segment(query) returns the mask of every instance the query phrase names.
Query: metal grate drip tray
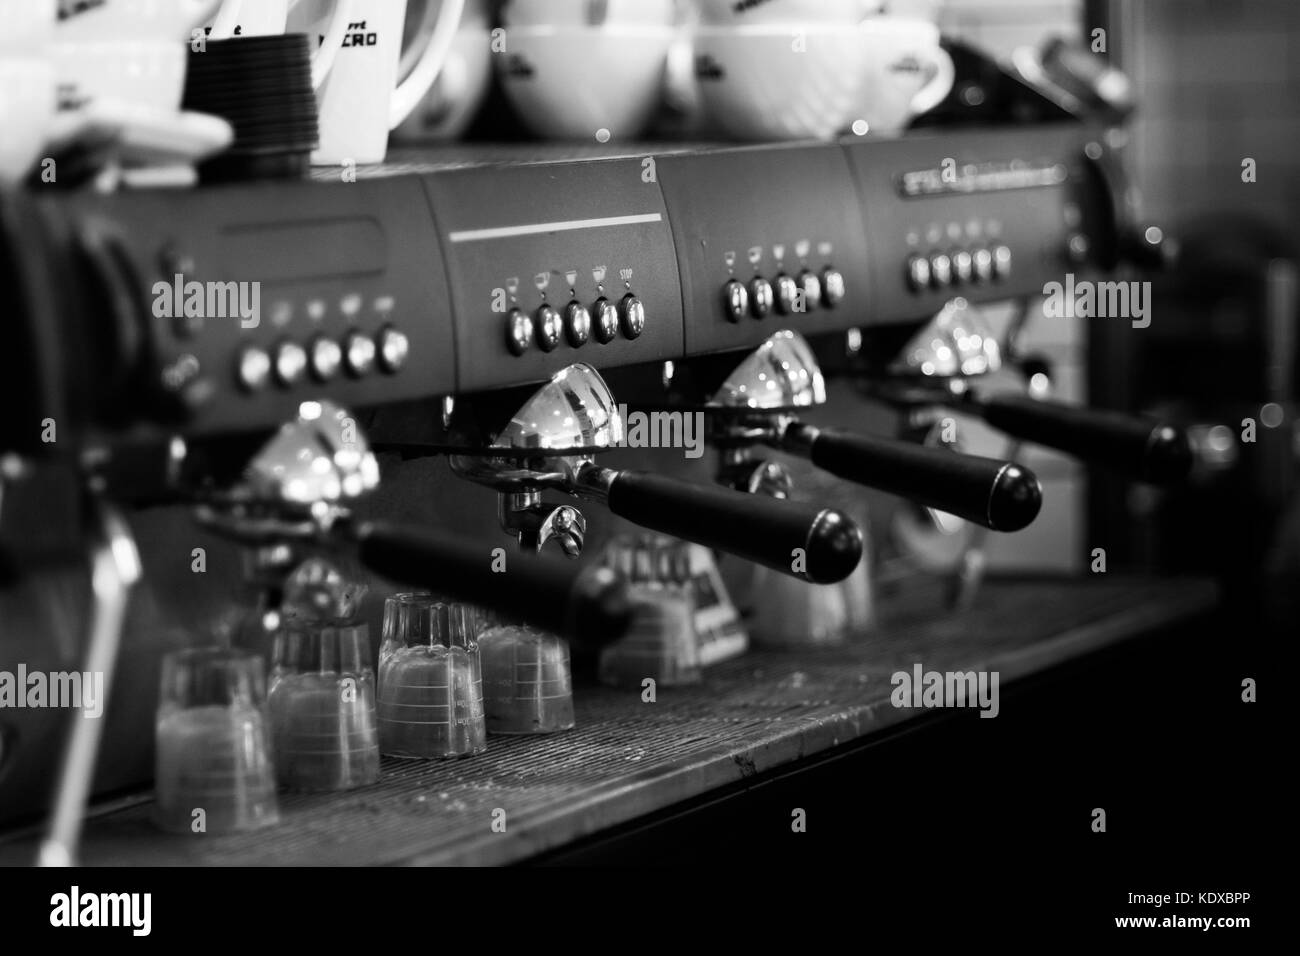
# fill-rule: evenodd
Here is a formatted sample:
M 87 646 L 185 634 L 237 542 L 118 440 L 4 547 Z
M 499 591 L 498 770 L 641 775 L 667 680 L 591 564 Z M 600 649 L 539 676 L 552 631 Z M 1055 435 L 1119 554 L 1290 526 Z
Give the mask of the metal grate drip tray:
M 659 690 L 657 703 L 642 703 L 640 689 L 580 688 L 576 697 L 578 730 L 549 737 L 491 738 L 488 754 L 451 763 L 385 759 L 379 784 L 343 794 L 282 795 L 282 825 L 264 832 L 228 837 L 164 836 L 151 825 L 147 801 L 88 821 L 82 861 L 90 865 L 273 865 L 498 864 L 518 861 L 777 766 L 856 739 L 918 714 L 890 706 L 891 674 L 921 661 L 927 670 L 999 670 L 1003 684 L 1207 609 L 1216 599 L 1211 585 L 1195 583 L 1022 583 L 989 585 L 979 609 L 959 618 L 933 620 L 931 600 L 895 607 L 882 634 L 848 647 L 801 654 L 757 653 L 710 669 L 700 686 Z M 0 842 L 0 864 L 30 861 L 32 839 Z M 505 811 L 506 832 L 491 829 L 496 809 Z

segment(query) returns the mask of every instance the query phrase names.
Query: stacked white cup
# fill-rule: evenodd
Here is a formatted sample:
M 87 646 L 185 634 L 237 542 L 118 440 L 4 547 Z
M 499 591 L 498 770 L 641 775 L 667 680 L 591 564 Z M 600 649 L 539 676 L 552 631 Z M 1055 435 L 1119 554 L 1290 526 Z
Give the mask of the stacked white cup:
M 715 126 L 727 135 L 746 140 L 831 139 L 844 132 L 893 134 L 901 131 L 914 116 L 933 107 L 945 97 L 953 84 L 953 64 L 939 44 L 939 31 L 929 20 L 885 14 L 879 0 L 697 0 L 700 21 L 695 33 L 696 74 L 704 101 Z
M 412 114 L 437 81 L 452 52 L 466 5 L 465 0 L 366 0 L 354 17 L 332 69 L 318 92 L 321 141 L 311 160 L 317 165 L 363 165 L 383 162 L 387 154 L 389 134 Z M 289 30 L 303 30 L 313 36 L 326 37 L 337 0 L 308 0 L 290 9 Z
M 496 58 L 501 83 L 521 122 L 535 134 L 548 139 L 600 141 L 635 139 L 643 133 L 661 102 L 669 53 L 675 38 L 676 3 L 672 0 L 510 0 L 504 8 L 505 52 Z

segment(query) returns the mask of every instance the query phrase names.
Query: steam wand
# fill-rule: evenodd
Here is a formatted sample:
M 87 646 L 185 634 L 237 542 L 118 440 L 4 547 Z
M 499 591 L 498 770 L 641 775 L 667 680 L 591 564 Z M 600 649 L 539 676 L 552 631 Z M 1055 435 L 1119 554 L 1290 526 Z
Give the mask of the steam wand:
M 103 713 L 107 711 L 123 625 L 132 589 L 141 577 L 141 560 L 132 534 L 120 511 L 96 495 L 92 495 L 90 510 L 93 522 L 89 546 L 92 595 L 91 616 L 84 674 L 103 674 Z M 45 867 L 64 867 L 74 865 L 103 730 L 103 720 L 76 713 L 72 717 L 59 772 L 49 830 L 39 849 L 38 864 Z

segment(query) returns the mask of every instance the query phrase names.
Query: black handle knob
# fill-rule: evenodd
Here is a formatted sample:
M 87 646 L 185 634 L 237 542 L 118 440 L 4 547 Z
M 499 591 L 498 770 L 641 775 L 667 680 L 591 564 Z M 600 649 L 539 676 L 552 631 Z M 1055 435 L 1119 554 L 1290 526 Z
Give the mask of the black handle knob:
M 797 425 L 804 433 L 791 443 L 791 450 L 803 449 L 815 465 L 842 478 L 897 495 L 998 531 L 1013 532 L 1025 528 L 1038 516 L 1042 501 L 1041 487 L 1034 473 L 1013 463 L 831 429 L 819 430 Z
M 1133 478 L 1157 484 L 1175 483 L 1185 479 L 1194 463 L 1190 442 L 1181 430 L 1153 421 L 1113 412 L 1085 409 L 1012 395 L 981 399 L 977 404 L 980 415 L 989 424 L 1016 437 L 1077 456 L 1085 461 L 1107 467 Z
M 508 556 L 505 572 L 493 571 L 493 550 L 482 542 L 429 530 L 414 530 L 370 522 L 355 529 L 360 560 L 371 570 L 391 580 L 487 608 L 499 607 L 535 626 L 571 639 L 577 646 L 598 647 L 619 640 L 626 632 L 633 614 L 625 582 L 612 571 L 548 557 L 514 554 Z
M 848 516 L 832 509 L 822 509 L 784 500 L 633 472 L 619 472 L 607 491 L 610 511 L 647 528 L 724 551 L 780 572 L 819 584 L 832 584 L 846 579 L 860 563 L 864 547 L 861 532 Z

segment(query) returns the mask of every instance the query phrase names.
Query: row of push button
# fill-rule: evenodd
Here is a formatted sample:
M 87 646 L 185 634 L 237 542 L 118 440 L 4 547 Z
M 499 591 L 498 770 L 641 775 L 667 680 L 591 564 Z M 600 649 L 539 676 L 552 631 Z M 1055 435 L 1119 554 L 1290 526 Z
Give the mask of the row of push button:
M 724 289 L 724 308 L 727 319 L 737 324 L 748 316 L 760 320 L 766 318 L 775 310 L 780 316 L 812 311 L 821 306 L 834 309 L 842 302 L 847 292 L 843 274 L 832 268 L 827 268 L 819 275 L 806 269 L 798 278 L 782 273 L 773 283 L 762 277 L 756 277 L 747 284 L 735 279 L 729 280 Z
M 621 332 L 627 340 L 636 340 L 644 332 L 647 319 L 645 305 L 639 297 L 628 293 L 617 305 L 605 297 L 599 298 L 592 310 L 576 300 L 566 306 L 563 315 L 551 305 L 541 305 L 531 317 L 518 307 L 509 312 L 507 323 L 507 347 L 514 356 L 522 356 L 535 344 L 544 353 L 553 352 L 565 339 L 572 348 L 581 348 L 593 338 L 600 344 L 610 344 Z
M 271 352 L 255 347 L 246 348 L 240 353 L 236 373 L 240 387 L 251 392 L 260 391 L 273 382 L 283 388 L 290 388 L 302 382 L 309 374 L 316 382 L 327 383 L 343 371 L 352 378 L 361 378 L 371 373 L 376 367 L 388 374 L 396 374 L 406 365 L 410 354 L 410 342 L 407 336 L 395 328 L 387 327 L 373 338 L 360 332 L 352 332 L 341 343 L 323 336 L 317 338 L 306 348 L 292 341 L 283 342 Z
M 1012 263 L 1012 251 L 1007 245 L 997 245 L 991 249 L 982 247 L 971 250 L 960 249 L 949 253 L 940 252 L 925 256 L 916 253 L 909 258 L 907 264 L 907 281 L 914 293 L 932 289 L 943 289 L 956 285 L 1005 279 L 1010 275 Z

